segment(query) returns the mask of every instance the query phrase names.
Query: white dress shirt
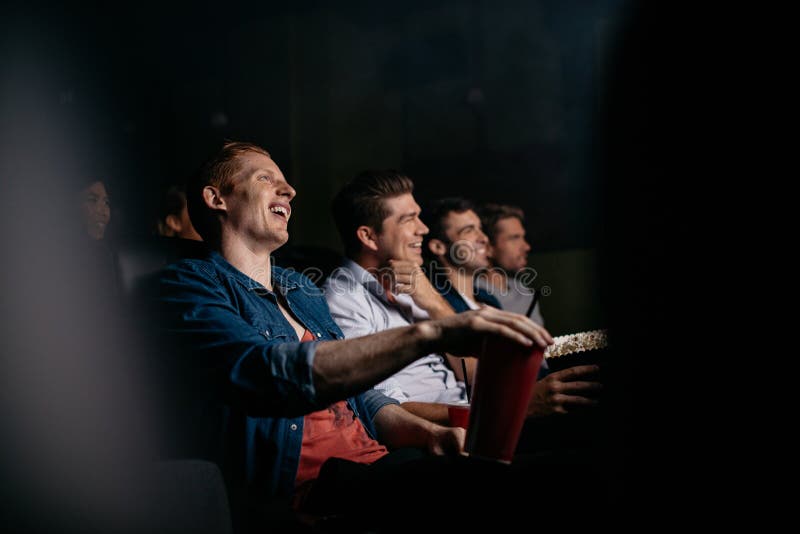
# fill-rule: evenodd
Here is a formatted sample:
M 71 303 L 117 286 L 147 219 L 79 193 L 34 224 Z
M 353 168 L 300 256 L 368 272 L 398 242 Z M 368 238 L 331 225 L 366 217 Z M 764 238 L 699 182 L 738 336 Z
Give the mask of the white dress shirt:
M 384 289 L 373 275 L 348 258 L 344 264 L 333 272 L 324 285 L 325 296 L 332 316 L 348 339 L 376 333 L 392 328 L 408 326 L 416 322 L 429 319 L 428 313 L 417 306 L 409 295 L 403 294 L 394 295 L 396 303 L 389 303 Z M 445 364 L 443 356 L 438 354 L 430 354 L 415 361 L 391 377 L 376 385 L 375 389 L 400 402 L 412 401 L 450 403 L 466 400 L 464 384 L 458 381 L 450 368 Z

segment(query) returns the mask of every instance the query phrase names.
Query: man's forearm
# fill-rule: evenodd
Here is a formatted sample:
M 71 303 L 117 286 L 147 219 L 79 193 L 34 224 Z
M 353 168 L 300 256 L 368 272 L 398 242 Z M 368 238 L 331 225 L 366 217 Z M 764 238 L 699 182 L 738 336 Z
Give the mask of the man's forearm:
M 416 447 L 425 448 L 429 443 L 433 423 L 415 415 L 400 406 L 394 404 L 385 406 L 375 415 L 374 422 L 381 442 L 392 448 L 409 447 Z
M 425 306 L 423 307 L 431 319 L 440 319 L 455 314 L 454 310 L 444 298 L 437 294 L 436 296 L 431 298 L 425 302 Z
M 443 425 L 449 425 L 449 414 L 447 404 L 423 402 L 406 402 L 399 405 L 405 410 L 415 415 L 432 422 Z
M 427 322 L 405 327 L 392 329 L 364 337 L 345 340 L 320 343 L 316 350 L 312 372 L 318 400 L 334 401 L 362 392 L 402 369 L 415 360 L 431 352 L 435 344 L 436 329 Z

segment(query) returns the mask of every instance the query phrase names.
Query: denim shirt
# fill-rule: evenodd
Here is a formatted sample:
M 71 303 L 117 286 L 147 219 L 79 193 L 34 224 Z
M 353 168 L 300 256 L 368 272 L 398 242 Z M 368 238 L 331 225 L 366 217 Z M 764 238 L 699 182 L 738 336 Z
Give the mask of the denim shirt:
M 229 484 L 269 496 L 290 495 L 294 487 L 302 440 L 304 415 L 326 407 L 318 400 L 312 376 L 312 365 L 319 342 L 344 338 L 331 316 L 321 290 L 303 275 L 274 266 L 271 271 L 273 292 L 232 266 L 216 251 L 204 259 L 187 259 L 166 267 L 158 279 L 158 302 L 162 329 L 175 348 L 172 354 L 178 360 L 182 380 L 190 383 L 191 397 L 181 422 L 188 423 L 190 437 L 183 454 L 203 457 L 219 464 Z M 346 401 L 372 437 L 376 435 L 373 418 L 382 406 L 396 402 L 371 389 Z M 294 330 L 279 310 L 276 292 L 282 295 L 291 311 L 318 341 L 300 343 Z

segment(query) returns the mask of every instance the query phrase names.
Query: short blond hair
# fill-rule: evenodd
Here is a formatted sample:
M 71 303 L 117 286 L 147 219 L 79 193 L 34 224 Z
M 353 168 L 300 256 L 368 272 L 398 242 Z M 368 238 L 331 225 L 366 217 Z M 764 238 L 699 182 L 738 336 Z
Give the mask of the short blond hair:
M 203 196 L 203 191 L 206 186 L 213 186 L 219 189 L 221 194 L 228 194 L 232 191 L 234 183 L 233 178 L 241 169 L 240 157 L 248 153 L 258 153 L 271 158 L 270 154 L 264 149 L 251 143 L 226 140 L 219 152 L 204 163 L 200 169 L 189 181 L 186 193 L 190 219 L 195 228 L 204 240 L 209 241 L 218 236 L 220 232 L 219 222 L 213 211 L 205 203 Z

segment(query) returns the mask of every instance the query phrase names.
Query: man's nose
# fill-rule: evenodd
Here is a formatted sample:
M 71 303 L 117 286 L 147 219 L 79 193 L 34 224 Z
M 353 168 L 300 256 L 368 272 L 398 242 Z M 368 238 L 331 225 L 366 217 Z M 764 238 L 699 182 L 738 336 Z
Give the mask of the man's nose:
M 530 252 L 531 248 L 530 244 L 526 241 L 523 241 L 523 249 L 525 253 Z
M 287 197 L 290 202 L 296 195 L 296 190 L 292 186 L 285 182 L 284 182 L 278 191 L 278 195 L 281 196 Z
M 420 220 L 418 220 L 417 233 L 417 234 L 421 235 L 425 235 L 429 233 L 429 228 Z

